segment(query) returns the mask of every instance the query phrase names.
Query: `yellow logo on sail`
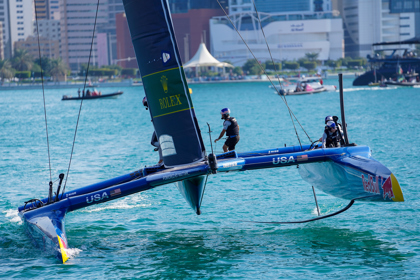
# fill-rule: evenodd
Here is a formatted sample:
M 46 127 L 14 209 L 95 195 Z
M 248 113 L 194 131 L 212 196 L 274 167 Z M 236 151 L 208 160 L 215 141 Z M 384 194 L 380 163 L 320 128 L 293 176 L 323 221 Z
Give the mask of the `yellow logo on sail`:
M 162 76 L 160 80 L 162 84 L 165 94 L 166 93 L 168 92 L 168 88 L 167 83 L 168 80 L 166 76 Z

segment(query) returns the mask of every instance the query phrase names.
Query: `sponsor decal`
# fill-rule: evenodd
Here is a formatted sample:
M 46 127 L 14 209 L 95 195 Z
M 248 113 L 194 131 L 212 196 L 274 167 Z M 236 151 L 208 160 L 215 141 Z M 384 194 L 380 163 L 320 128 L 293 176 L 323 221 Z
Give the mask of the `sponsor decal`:
M 108 192 L 103 192 L 102 195 L 100 194 L 91 195 L 86 197 L 86 202 L 89 203 L 101 201 L 101 200 L 109 198 L 108 194 L 106 193 Z
M 182 172 L 182 173 L 175 174 L 171 174 L 169 175 L 163 176 L 163 180 L 168 180 L 177 178 L 188 175 L 190 173 L 186 172 Z
M 388 178 L 382 186 L 383 191 L 383 195 L 384 201 L 388 195 L 389 200 L 395 197 L 393 192 L 392 187 L 391 176 L 388 177 Z
M 308 159 L 308 155 L 300 155 L 302 156 L 297 156 L 297 161 L 307 161 Z
M 170 54 L 166 52 L 162 52 L 162 56 L 163 64 L 166 64 L 171 58 Z
M 280 151 L 278 150 L 272 150 L 274 151 L 269 151 L 268 154 L 277 153 Z
M 234 167 L 232 166 L 237 166 L 237 162 L 233 162 L 229 163 L 223 164 L 223 168 Z
M 285 157 L 281 157 L 273 158 L 273 164 L 276 165 L 280 163 L 283 164 L 287 164 L 293 162 L 295 162 L 295 160 L 293 156 L 288 157 L 290 158 Z
M 73 193 L 66 194 L 66 198 L 67 197 L 71 196 L 76 195 L 77 192 L 71 192 Z
M 384 178 L 380 176 L 376 176 L 374 181 L 374 179 L 372 175 L 368 175 L 367 178 L 362 174 L 362 177 L 363 187 L 365 191 L 371 193 L 380 194 L 380 190 L 379 187 L 380 185 L 383 191 L 383 199 L 386 200 L 387 198 L 391 199 L 395 197 L 393 192 L 392 185 L 391 176 L 386 179 L 383 183 Z
M 161 150 L 162 156 L 164 157 L 168 156 L 175 155 L 177 154 L 173 140 L 172 136 L 164 134 L 159 137 L 159 142 Z
M 371 176 L 370 174 L 366 179 L 363 173 L 362 176 L 363 187 L 365 191 L 371 193 L 380 194 L 379 187 L 379 181 L 382 181 L 382 177 L 376 176 L 376 180 L 374 182 L 372 174 Z
M 171 107 L 177 106 L 182 104 L 180 100 L 180 94 L 176 95 L 174 95 L 160 99 L 159 100 L 160 105 L 161 109 L 165 109 Z
M 168 91 L 168 81 L 167 77 L 163 75 L 164 76 L 161 76 L 160 82 L 161 82 L 164 92 L 167 93 Z
M 110 196 L 113 197 L 114 196 L 122 194 L 121 193 L 121 191 L 119 187 L 118 189 L 117 189 L 110 191 Z

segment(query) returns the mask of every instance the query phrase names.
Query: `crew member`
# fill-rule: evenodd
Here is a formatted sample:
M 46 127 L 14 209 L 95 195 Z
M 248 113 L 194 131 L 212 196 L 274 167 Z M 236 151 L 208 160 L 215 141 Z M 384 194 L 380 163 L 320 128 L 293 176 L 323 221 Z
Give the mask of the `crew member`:
M 329 115 L 325 119 L 325 124 L 326 126 L 329 121 L 333 121 L 336 125 L 337 126 L 338 132 L 342 137 L 341 136 L 342 141 L 341 144 L 344 145 L 344 139 L 343 141 L 344 135 L 341 124 L 339 123 L 338 122 L 338 117 Z M 322 137 L 317 141 L 322 142 Z
M 161 151 L 159 141 L 157 136 L 156 131 L 154 131 L 151 140 L 151 145 L 155 147 L 154 151 L 158 151 L 159 153 L 159 161 L 157 165 L 161 166 L 162 164 L 163 166 L 163 160 Z M 147 99 L 148 98 L 144 97 L 142 102 L 145 107 L 146 110 L 148 110 L 148 104 Z
M 228 137 L 223 146 L 223 151 L 225 152 L 235 150 L 235 145 L 239 142 L 240 138 L 239 133 L 239 126 L 235 118 L 234 117 L 230 117 L 230 112 L 229 108 L 225 108 L 221 110 L 220 114 L 223 116 L 220 118 L 225 120 L 223 124 L 223 129 L 218 138 L 219 139 L 215 139 L 215 143 L 221 139 L 224 136 L 225 132 L 227 137 Z
M 341 143 L 340 145 L 341 139 L 340 135 L 338 132 L 337 126 L 335 122 L 333 121 L 328 121 L 326 126 L 324 132 L 322 139 L 322 148 L 341 147 Z
M 333 121 L 333 118 L 330 114 L 329 116 L 325 117 L 325 124 L 326 126 L 329 121 Z M 322 142 L 323 136 L 317 141 Z

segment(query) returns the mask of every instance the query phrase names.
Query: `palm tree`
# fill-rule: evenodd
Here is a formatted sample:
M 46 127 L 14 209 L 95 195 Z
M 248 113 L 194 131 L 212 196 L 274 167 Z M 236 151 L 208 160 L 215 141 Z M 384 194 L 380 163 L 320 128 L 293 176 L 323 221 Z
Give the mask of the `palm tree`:
M 0 75 L 2 86 L 3 84 L 5 79 L 9 79 L 13 77 L 13 69 L 11 68 L 11 64 L 9 60 L 0 60 Z
M 29 54 L 27 50 L 23 49 L 16 49 L 12 60 L 12 67 L 19 71 L 27 71 L 31 70 L 32 66 L 33 57 Z
M 51 63 L 50 76 L 54 77 L 54 81 L 58 81 L 59 77 L 66 76 L 67 72 L 68 69 L 66 64 L 60 58 L 58 59 L 51 59 Z
M 318 59 L 319 53 L 305 53 L 305 58 L 306 56 L 307 60 L 312 61 L 316 61 Z

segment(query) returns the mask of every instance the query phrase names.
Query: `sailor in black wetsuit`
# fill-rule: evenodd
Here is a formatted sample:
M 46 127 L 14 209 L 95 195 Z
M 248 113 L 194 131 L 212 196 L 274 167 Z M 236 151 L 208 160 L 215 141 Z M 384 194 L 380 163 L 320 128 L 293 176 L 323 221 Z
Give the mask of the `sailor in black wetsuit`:
M 215 143 L 221 139 L 224 135 L 226 131 L 226 136 L 228 136 L 228 138 L 224 144 L 223 147 L 224 152 L 235 150 L 235 145 L 239 142 L 240 138 L 239 133 L 239 126 L 235 118 L 234 117 L 230 117 L 230 110 L 227 108 L 225 108 L 220 111 L 222 117 L 220 118 L 225 120 L 223 124 L 223 129 L 218 138 L 219 139 L 215 139 Z
M 334 121 L 328 121 L 322 138 L 322 148 L 326 148 L 341 147 L 341 137 L 339 132 L 338 134 L 337 126 Z
M 163 165 L 162 153 L 161 152 L 159 141 L 157 136 L 156 131 L 154 131 L 151 140 L 151 145 L 155 147 L 154 151 L 158 151 L 159 153 L 159 161 L 157 165 Z M 148 110 L 148 104 L 147 99 L 148 98 L 144 97 L 142 102 L 145 107 L 146 110 Z

